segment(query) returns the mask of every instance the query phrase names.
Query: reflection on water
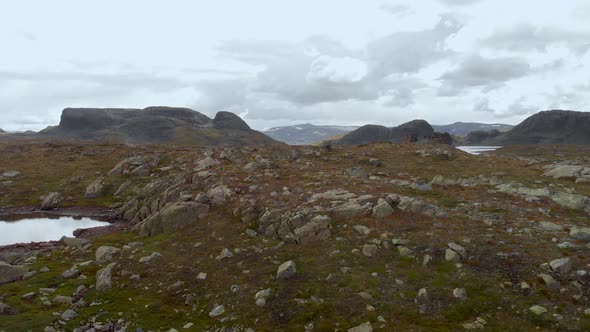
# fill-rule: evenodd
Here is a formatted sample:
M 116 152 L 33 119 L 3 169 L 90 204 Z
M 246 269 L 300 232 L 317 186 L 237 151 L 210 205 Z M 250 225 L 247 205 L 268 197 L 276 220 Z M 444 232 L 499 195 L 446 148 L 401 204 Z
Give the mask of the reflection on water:
M 487 152 L 496 150 L 502 147 L 500 146 L 458 146 L 460 147 L 456 147 L 461 150 L 474 155 L 478 155 L 484 152 Z
M 58 219 L 41 218 L 27 219 L 16 221 L 0 221 L 0 246 L 18 243 L 38 242 L 59 240 L 63 236 L 72 236 L 74 230 L 82 228 L 89 228 L 108 225 L 108 223 L 94 220 L 88 218 L 76 219 L 69 217 L 62 217 Z

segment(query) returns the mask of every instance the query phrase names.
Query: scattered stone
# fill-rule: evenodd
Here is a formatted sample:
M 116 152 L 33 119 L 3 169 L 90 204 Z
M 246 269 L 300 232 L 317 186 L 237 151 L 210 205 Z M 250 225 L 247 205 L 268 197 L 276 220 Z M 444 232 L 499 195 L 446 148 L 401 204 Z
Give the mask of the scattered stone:
M 467 300 L 467 294 L 465 289 L 463 288 L 455 288 L 453 291 L 453 295 L 454 297 L 463 301 Z
M 560 258 L 562 259 L 557 259 L 550 262 L 549 264 L 552 270 L 560 274 L 566 274 L 571 270 L 572 266 L 571 260 L 568 258 Z
M 111 263 L 106 267 L 100 270 L 96 273 L 96 290 L 99 292 L 103 292 L 112 289 L 112 272 L 113 270 L 116 265 L 116 263 Z
M 120 249 L 110 246 L 100 246 L 96 251 L 96 261 L 98 264 L 102 264 L 107 263 L 113 260 L 113 256 L 119 253 Z
M 448 247 L 452 250 L 456 252 L 462 257 L 466 257 L 466 249 L 463 247 L 453 242 L 449 243 L 448 242 Z
M 353 228 L 358 234 L 366 236 L 370 234 L 371 232 L 371 231 L 368 227 L 361 225 L 355 225 Z
M 62 277 L 66 279 L 69 279 L 76 278 L 81 275 L 81 271 L 75 268 L 71 268 L 67 270 L 66 270 L 62 273 Z
M 233 257 L 233 253 L 229 250 L 230 249 L 224 248 L 221 252 L 216 258 L 216 260 L 219 260 L 228 259 L 232 257 Z
M 206 280 L 207 276 L 207 273 L 201 272 L 197 275 L 196 279 L 197 277 L 197 280 Z
M 378 251 L 378 247 L 376 245 L 370 244 L 370 245 L 368 244 L 363 246 L 362 251 L 363 255 L 367 256 L 368 257 L 374 257 L 377 255 Z
M 30 300 L 36 297 L 37 295 L 38 294 L 34 292 L 30 292 L 22 296 L 22 299 L 25 300 Z
M 217 306 L 209 312 L 209 316 L 213 318 L 216 317 L 217 317 L 225 313 L 225 308 L 223 305 L 219 305 Z
M 445 260 L 450 262 L 454 262 L 456 263 L 460 261 L 461 259 L 460 255 L 458 253 L 451 249 L 446 249 L 445 256 Z
M 14 282 L 22 279 L 25 275 L 27 271 L 26 267 L 20 266 L 14 266 L 4 262 L 0 261 L 0 286 L 6 284 Z
M 378 201 L 377 205 L 374 206 L 372 212 L 373 216 L 379 218 L 385 218 L 393 214 L 394 210 L 390 204 L 385 199 L 381 198 Z
M 14 315 L 18 314 L 18 310 L 13 307 L 10 306 L 1 302 L 0 303 L 0 315 Z
M 539 274 L 538 276 L 548 288 L 553 289 L 557 289 L 559 288 L 559 284 L 551 275 L 545 274 Z
M 60 193 L 54 192 L 50 192 L 44 199 L 41 206 L 41 210 L 51 210 L 55 209 L 59 207 L 62 201 L 62 197 Z
M 65 311 L 64 311 L 62 315 L 61 316 L 63 320 L 68 321 L 73 319 L 77 317 L 79 315 L 73 310 L 69 309 Z
M 535 305 L 529 308 L 529 309 L 533 314 L 537 315 L 541 315 L 548 312 L 548 310 L 547 309 L 543 307 L 538 305 Z
M 575 227 L 570 230 L 570 237 L 574 239 L 586 242 L 590 242 L 590 228 L 579 228 Z
M 70 247 L 82 248 L 83 247 L 91 243 L 89 240 L 83 238 L 69 237 L 64 236 L 59 240 L 62 242 L 66 245 Z
M 296 266 L 295 262 L 291 260 L 284 263 L 279 266 L 276 277 L 278 279 L 287 279 L 293 277 L 296 273 Z
M 60 304 L 64 304 L 71 305 L 73 302 L 73 298 L 68 296 L 58 295 L 54 297 L 52 301 L 54 303 Z
M 156 258 L 161 257 L 163 256 L 161 254 L 157 252 L 154 252 L 148 256 L 141 257 L 139 260 L 140 263 L 147 263 L 151 261 Z
M 370 322 L 366 322 L 362 324 L 352 328 L 348 329 L 348 332 L 372 332 L 373 330 L 372 324 Z
M 95 199 L 102 195 L 104 187 L 103 178 L 98 178 L 87 186 L 85 194 L 85 198 L 88 199 Z
M 400 255 L 400 256 L 405 257 L 412 257 L 413 253 L 414 252 L 410 249 L 404 246 L 398 246 L 398 251 Z

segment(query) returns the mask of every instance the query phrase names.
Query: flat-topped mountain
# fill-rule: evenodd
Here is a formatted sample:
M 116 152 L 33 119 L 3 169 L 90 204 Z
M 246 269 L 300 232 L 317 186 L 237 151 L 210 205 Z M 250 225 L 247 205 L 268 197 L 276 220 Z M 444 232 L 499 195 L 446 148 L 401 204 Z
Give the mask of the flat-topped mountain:
M 431 139 L 435 134 L 433 127 L 427 122 L 424 120 L 413 120 L 396 127 L 390 128 L 378 125 L 366 125 L 345 135 L 345 136 L 335 142 L 336 144 L 345 145 L 351 145 L 366 144 L 376 142 L 385 142 L 400 143 L 406 141 L 423 141 Z
M 359 128 L 354 126 L 349 126 L 315 125 L 307 123 L 308 124 L 302 124 L 290 126 L 275 127 L 262 132 L 265 134 L 279 141 L 281 141 L 291 145 L 308 145 L 323 141 L 332 137 L 348 133 Z
M 513 128 L 514 126 L 507 124 L 494 123 L 492 124 L 481 123 L 471 122 L 456 122 L 451 124 L 445 125 L 432 125 L 432 126 L 436 132 L 447 133 L 457 136 L 463 136 L 467 135 L 471 132 L 478 131 L 486 131 L 497 130 L 501 132 L 507 131 Z
M 143 109 L 103 108 L 65 108 L 62 113 L 60 124 L 54 127 L 49 127 L 39 133 L 42 136 L 54 138 L 66 138 L 86 140 L 101 140 L 120 143 L 166 143 L 212 145 L 241 145 L 282 144 L 261 133 L 251 129 L 241 118 L 231 112 L 220 112 L 212 119 L 192 109 L 175 107 L 150 107 Z
M 478 132 L 469 133 L 464 142 L 469 145 L 516 145 L 539 144 L 590 144 L 590 112 L 582 112 L 558 110 L 551 110 L 537 113 L 526 119 L 521 123 L 512 129 L 504 133 L 496 131 Z

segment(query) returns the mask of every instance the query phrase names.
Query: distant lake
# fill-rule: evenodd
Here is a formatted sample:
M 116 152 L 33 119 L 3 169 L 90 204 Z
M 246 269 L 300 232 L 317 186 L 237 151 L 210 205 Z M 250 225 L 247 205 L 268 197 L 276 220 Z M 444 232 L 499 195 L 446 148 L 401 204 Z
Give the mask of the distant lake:
M 24 219 L 16 221 L 0 221 L 0 246 L 21 243 L 55 241 L 59 240 L 63 236 L 73 236 L 73 231 L 77 229 L 83 229 L 109 225 L 110 223 L 98 221 L 88 218 L 76 219 L 69 217 L 61 217 L 57 219 L 43 218 Z
M 460 147 L 456 147 L 461 150 L 474 155 L 478 155 L 484 152 L 494 151 L 502 147 L 500 146 L 458 146 Z

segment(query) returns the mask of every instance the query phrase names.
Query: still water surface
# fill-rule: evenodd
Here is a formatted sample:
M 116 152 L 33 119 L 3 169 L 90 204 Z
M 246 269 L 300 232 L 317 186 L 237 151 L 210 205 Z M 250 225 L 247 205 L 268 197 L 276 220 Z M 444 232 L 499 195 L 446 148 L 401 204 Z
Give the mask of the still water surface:
M 82 229 L 108 225 L 108 223 L 94 220 L 89 218 L 76 219 L 69 217 L 61 217 L 57 219 L 42 218 L 24 219 L 16 221 L 0 221 L 0 246 L 18 243 L 41 242 L 58 240 L 63 236 L 73 236 L 73 231 L 77 229 Z
M 502 147 L 500 146 L 458 146 L 460 147 L 456 147 L 461 150 L 474 155 L 478 155 L 484 152 L 487 152 L 496 150 Z

